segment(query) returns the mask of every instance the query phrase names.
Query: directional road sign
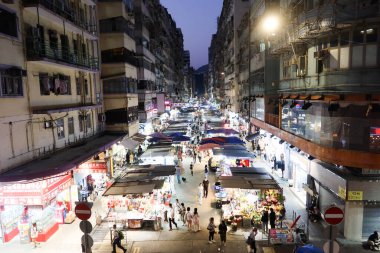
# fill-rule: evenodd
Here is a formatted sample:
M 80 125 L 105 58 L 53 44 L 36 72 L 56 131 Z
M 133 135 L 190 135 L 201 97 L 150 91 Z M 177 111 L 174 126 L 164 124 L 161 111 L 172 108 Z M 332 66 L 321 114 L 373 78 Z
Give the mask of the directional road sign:
M 76 205 L 75 209 L 75 213 L 78 218 L 82 220 L 88 220 L 91 216 L 91 210 L 89 206 L 85 203 L 80 203 Z
M 341 223 L 343 221 L 344 217 L 344 211 L 340 208 L 336 206 L 332 206 L 328 208 L 327 208 L 324 214 L 324 218 L 327 223 L 331 225 L 337 225 Z

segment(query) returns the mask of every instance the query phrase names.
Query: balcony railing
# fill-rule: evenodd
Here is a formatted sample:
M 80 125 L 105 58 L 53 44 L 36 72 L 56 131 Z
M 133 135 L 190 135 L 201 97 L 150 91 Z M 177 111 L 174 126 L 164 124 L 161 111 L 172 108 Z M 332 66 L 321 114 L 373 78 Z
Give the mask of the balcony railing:
M 67 20 L 71 22 L 75 25 L 87 31 L 92 34 L 97 34 L 97 27 L 96 22 L 92 22 L 88 20 L 86 20 L 81 12 L 65 4 L 65 1 L 53 0 L 23 0 L 23 6 L 26 7 L 32 6 L 36 6 L 40 5 L 52 12 Z
M 97 57 L 93 57 L 85 56 L 79 53 L 79 51 L 47 40 L 43 40 L 38 37 L 27 37 L 26 40 L 27 56 L 28 60 L 33 61 L 48 59 L 52 60 L 57 61 L 63 64 L 69 64 L 75 66 L 93 70 L 99 70 L 99 62 Z
M 100 28 L 100 32 L 103 33 L 109 33 L 122 32 L 126 34 L 130 37 L 133 38 L 135 37 L 134 30 L 134 24 L 127 20 L 123 17 L 119 16 L 121 17 L 117 17 L 108 19 L 100 20 L 99 22 Z
M 104 94 L 111 94 L 130 93 L 136 93 L 137 91 L 137 83 L 135 79 L 125 77 L 121 77 L 119 78 L 104 80 L 103 83 L 103 90 Z
M 132 65 L 136 67 L 138 66 L 138 62 L 137 61 L 134 53 L 125 48 L 115 48 L 117 49 L 106 50 L 101 52 L 102 56 L 102 62 L 105 63 L 113 63 L 124 62 Z

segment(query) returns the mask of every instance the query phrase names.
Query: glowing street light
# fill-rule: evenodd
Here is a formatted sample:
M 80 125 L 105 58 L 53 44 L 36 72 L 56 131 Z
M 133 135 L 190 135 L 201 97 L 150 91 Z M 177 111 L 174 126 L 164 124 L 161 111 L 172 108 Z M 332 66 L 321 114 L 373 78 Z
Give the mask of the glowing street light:
M 274 34 L 278 29 L 280 24 L 280 20 L 278 16 L 276 15 L 269 15 L 265 17 L 263 21 L 263 27 L 264 31 L 269 32 L 267 33 Z

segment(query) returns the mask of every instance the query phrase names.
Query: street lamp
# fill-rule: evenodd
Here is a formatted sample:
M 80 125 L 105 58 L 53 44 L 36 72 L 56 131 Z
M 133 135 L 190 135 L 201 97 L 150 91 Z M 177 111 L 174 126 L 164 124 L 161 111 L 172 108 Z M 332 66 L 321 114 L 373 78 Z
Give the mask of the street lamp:
M 264 18 L 263 23 L 263 27 L 264 31 L 265 31 L 270 34 L 275 35 L 275 33 L 278 29 L 280 24 L 280 20 L 278 16 L 273 14 L 270 14 L 265 17 Z

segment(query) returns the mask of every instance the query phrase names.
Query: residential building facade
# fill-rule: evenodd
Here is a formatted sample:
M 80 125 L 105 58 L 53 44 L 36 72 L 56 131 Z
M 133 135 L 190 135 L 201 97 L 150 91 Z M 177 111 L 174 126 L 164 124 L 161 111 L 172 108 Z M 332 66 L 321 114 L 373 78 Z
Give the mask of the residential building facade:
M 106 127 L 108 131 L 125 133 L 128 136 L 132 136 L 138 132 L 139 126 L 137 83 L 138 77 L 137 73 L 138 61 L 136 57 L 135 28 L 133 1 L 100 1 L 98 7 L 100 34 L 100 47 L 102 56 L 101 75 L 103 86 Z
M 379 1 L 351 1 L 259 0 L 249 2 L 250 7 L 238 25 L 235 52 L 235 77 L 239 85 L 237 96 L 242 114 L 249 117 L 252 133 L 261 129 L 256 135 L 254 142 L 264 150 L 266 159 L 281 161 L 285 167 L 284 176 L 293 190 L 307 206 L 315 199 L 322 213 L 328 206 L 335 204 L 344 209 L 347 219 L 335 229 L 333 233 L 340 233 L 350 240 L 360 241 L 375 230 L 379 198 L 374 195 L 380 188 L 378 180 L 380 156 L 379 151 L 379 93 L 378 85 L 379 65 Z M 228 45 L 232 26 L 226 24 L 222 27 L 218 26 L 218 31 L 212 39 L 210 49 L 210 79 L 218 97 L 228 94 L 222 90 L 223 80 L 230 74 L 222 65 L 234 60 L 231 55 L 217 55 Z M 280 20 L 279 27 L 275 30 L 264 26 L 266 20 L 275 16 Z M 231 1 L 225 0 L 219 23 L 226 20 L 227 6 L 232 5 Z

